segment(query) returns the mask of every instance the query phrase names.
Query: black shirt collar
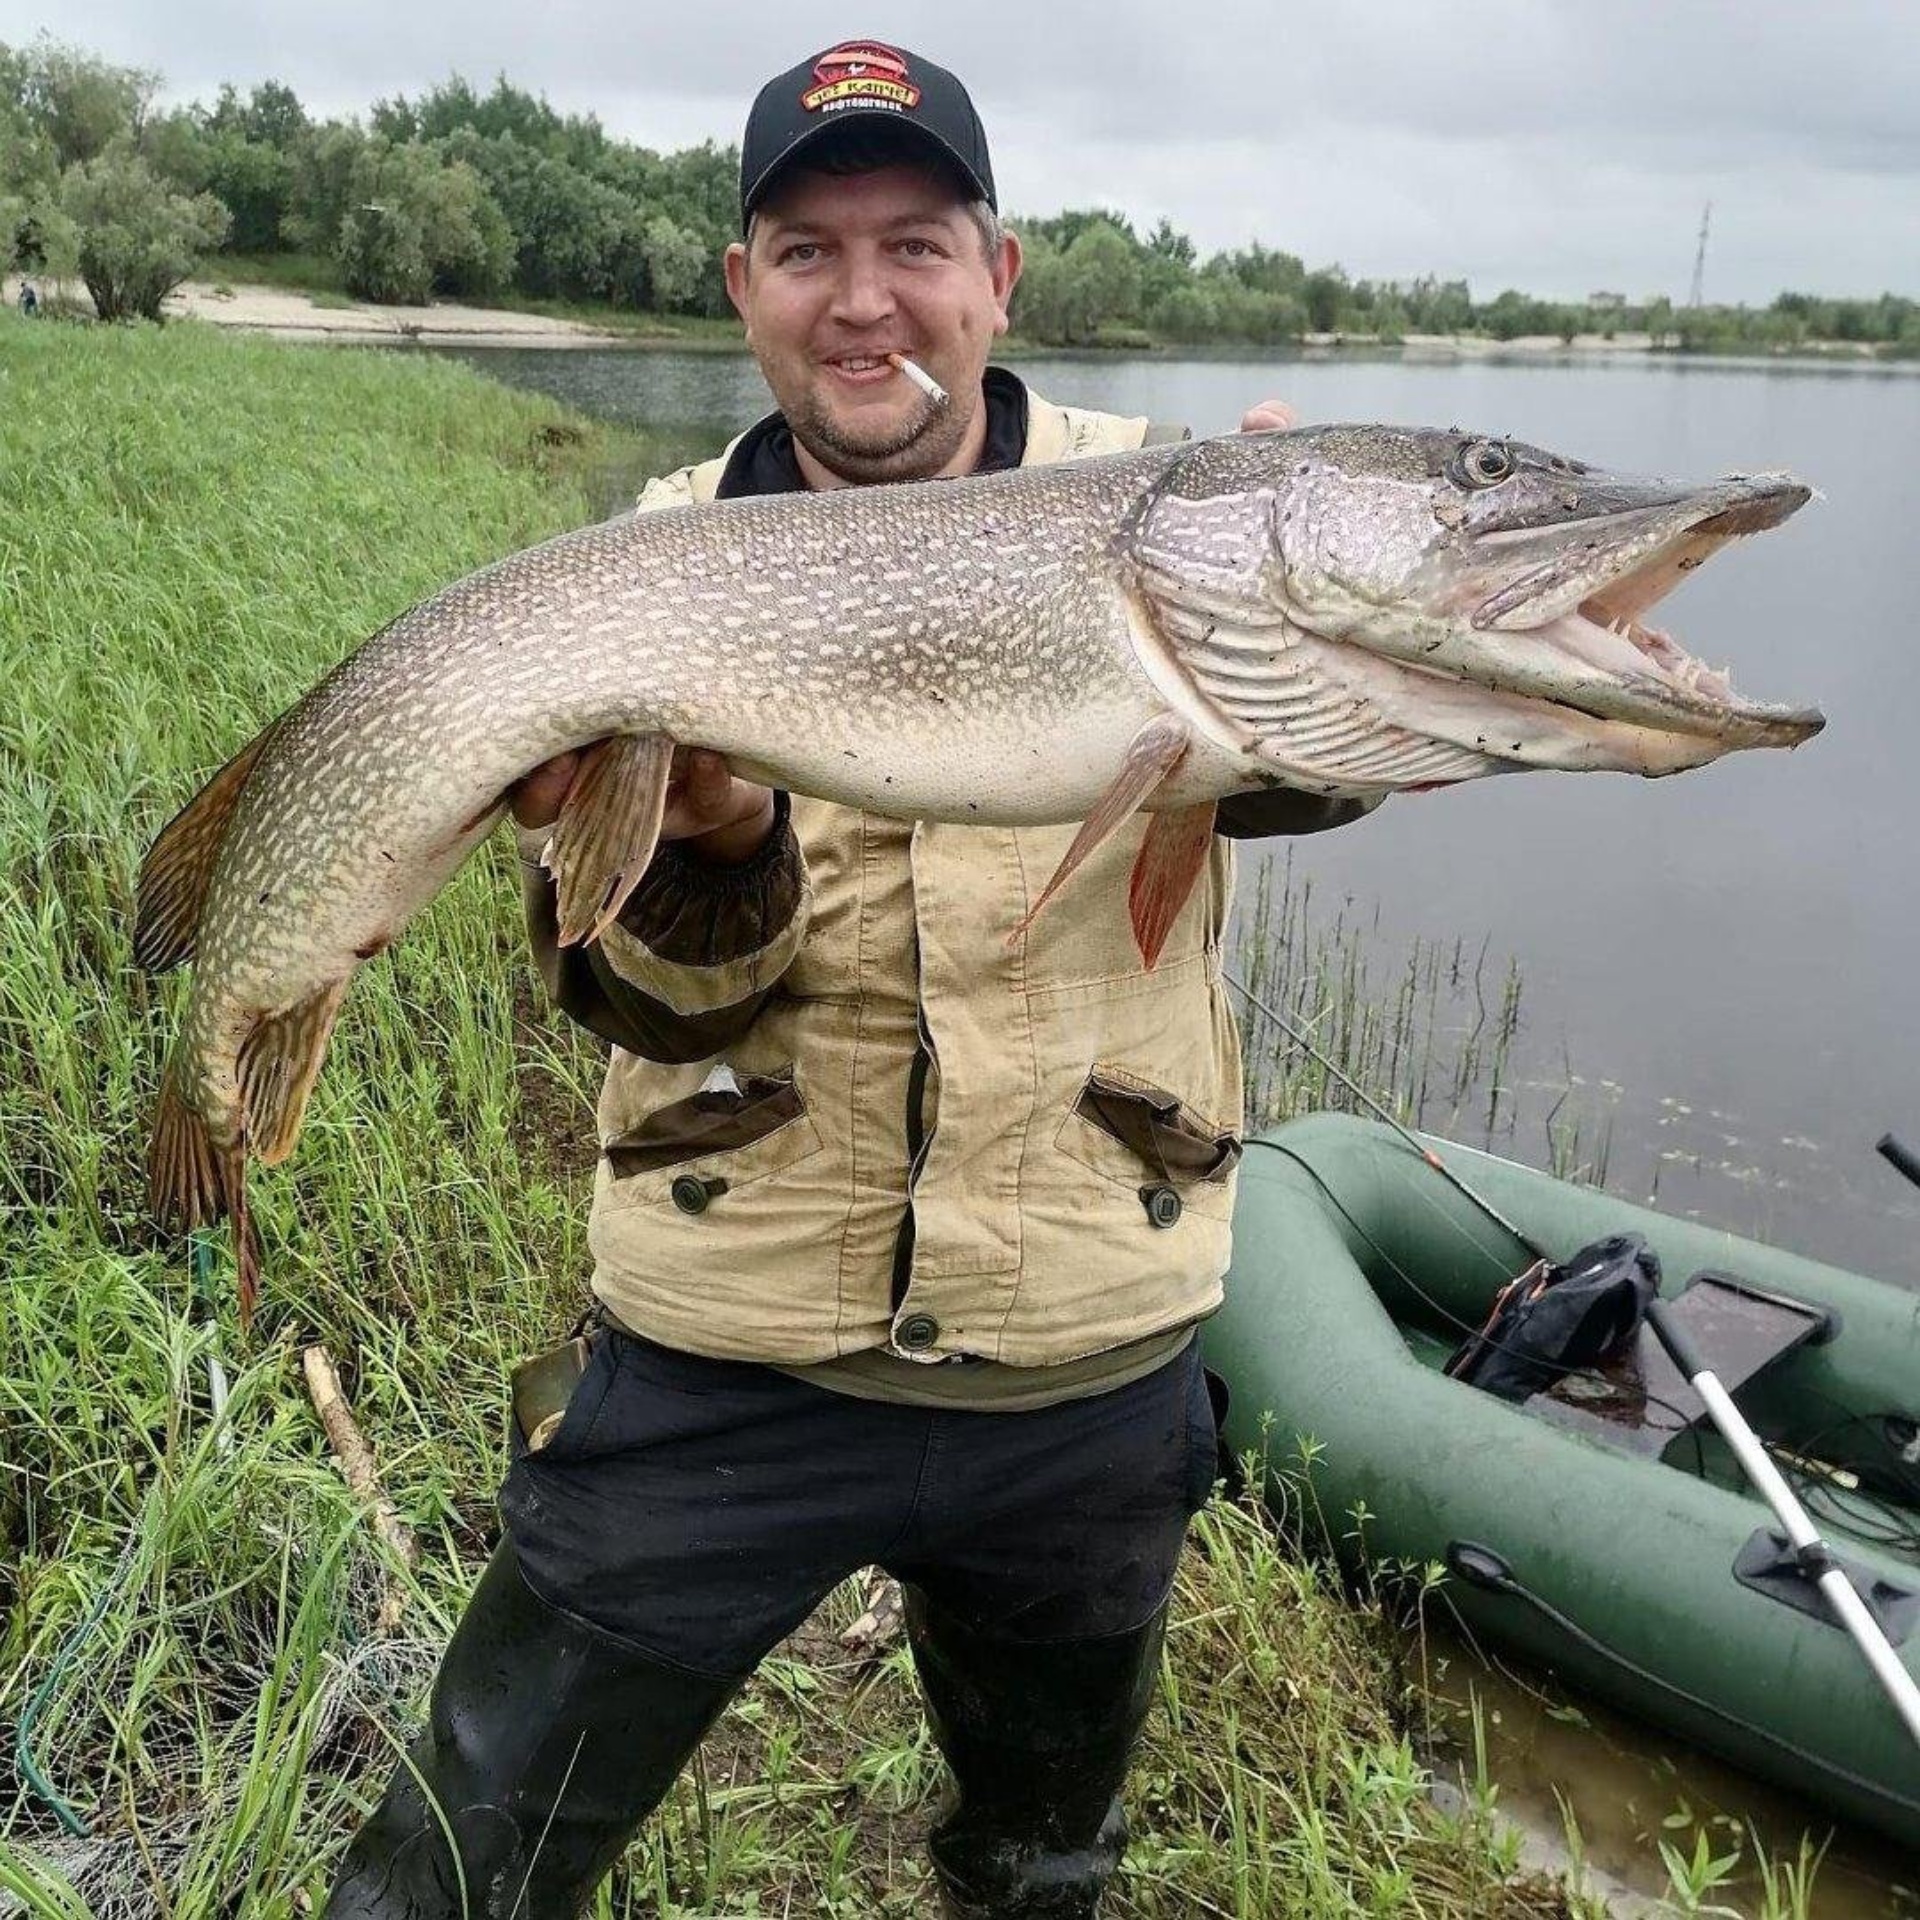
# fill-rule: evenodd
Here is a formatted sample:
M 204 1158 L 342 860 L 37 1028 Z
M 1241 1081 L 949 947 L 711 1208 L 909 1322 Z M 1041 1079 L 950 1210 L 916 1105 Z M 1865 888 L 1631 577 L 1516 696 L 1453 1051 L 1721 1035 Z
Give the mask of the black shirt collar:
M 775 411 L 758 422 L 741 437 L 729 457 L 714 496 L 720 499 L 808 491 L 796 458 L 792 433 L 783 415 Z M 1028 429 L 1028 394 L 1021 380 L 1002 368 L 989 366 L 983 375 L 982 390 L 987 420 L 985 445 L 974 472 L 992 472 L 1019 466 L 1024 458 Z

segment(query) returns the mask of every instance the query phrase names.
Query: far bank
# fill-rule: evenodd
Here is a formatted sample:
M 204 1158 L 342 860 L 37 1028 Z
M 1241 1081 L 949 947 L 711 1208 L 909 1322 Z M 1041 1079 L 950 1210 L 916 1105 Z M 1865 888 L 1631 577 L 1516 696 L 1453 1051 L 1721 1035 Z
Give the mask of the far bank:
M 197 278 L 184 283 L 162 305 L 168 318 L 192 318 L 223 327 L 324 344 L 401 344 L 567 350 L 612 348 L 745 354 L 735 322 L 550 301 L 504 306 L 438 301 L 419 307 L 356 300 L 333 289 Z M 1538 363 L 1561 360 L 1584 364 L 1652 358 L 1765 365 L 1794 364 L 1920 372 L 1920 358 L 1894 347 L 1854 341 L 1807 342 L 1791 347 L 1703 352 L 1680 347 L 1644 331 L 1521 335 L 1503 340 L 1481 333 L 1409 333 L 1395 336 L 1324 330 L 1275 343 L 1228 340 L 1200 343 L 1168 341 L 1128 328 L 1107 342 L 1067 348 L 1012 335 L 999 348 L 1000 357 L 1095 358 L 1143 354 L 1195 359 L 1250 360 L 1340 355 L 1383 356 L 1415 362 Z M 76 283 L 40 284 L 48 310 L 90 314 L 86 291 Z M 8 307 L 18 306 L 20 276 L 0 279 L 0 296 Z

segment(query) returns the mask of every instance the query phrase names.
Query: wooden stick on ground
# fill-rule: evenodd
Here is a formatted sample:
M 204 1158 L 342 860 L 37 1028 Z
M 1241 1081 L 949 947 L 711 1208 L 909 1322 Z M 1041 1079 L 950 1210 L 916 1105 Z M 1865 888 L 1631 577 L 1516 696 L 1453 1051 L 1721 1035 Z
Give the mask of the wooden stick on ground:
M 375 1531 L 408 1570 L 417 1569 L 420 1555 L 417 1540 L 381 1489 L 373 1450 L 358 1427 L 342 1391 L 336 1370 L 324 1347 L 316 1344 L 303 1351 L 303 1367 L 310 1396 L 350 1490 L 357 1496 L 371 1501 Z M 375 1624 L 380 1632 L 392 1631 L 405 1605 L 404 1587 L 390 1578 Z

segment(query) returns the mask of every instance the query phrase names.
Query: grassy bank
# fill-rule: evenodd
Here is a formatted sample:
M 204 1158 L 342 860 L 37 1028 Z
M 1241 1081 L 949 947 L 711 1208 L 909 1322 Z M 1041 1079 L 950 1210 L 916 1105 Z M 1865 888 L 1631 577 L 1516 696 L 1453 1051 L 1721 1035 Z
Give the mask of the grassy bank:
M 198 1292 L 182 1247 L 153 1236 L 140 1198 L 142 1140 L 177 983 L 157 992 L 130 967 L 132 879 L 147 840 L 204 776 L 343 651 L 421 595 L 479 562 L 591 516 L 610 447 L 597 429 L 431 358 L 311 353 L 186 327 L 132 331 L 29 325 L 0 314 L 0 910 L 9 931 L 0 1002 L 0 1724 L 20 1731 L 0 1757 L 0 1914 L 283 1918 L 318 1907 L 340 1846 L 379 1790 L 494 1529 L 507 1367 L 560 1333 L 585 1299 L 588 1132 L 598 1050 L 533 1000 L 507 850 L 491 845 L 356 987 L 292 1166 L 254 1182 L 268 1257 L 258 1321 L 240 1337 L 221 1255 L 212 1288 Z M 1217 1502 L 1184 1569 L 1163 1692 L 1135 1797 L 1138 1837 L 1115 1915 L 1555 1915 L 1579 1910 L 1564 1888 L 1517 1874 L 1485 1781 L 1447 1816 L 1426 1800 L 1417 1646 L 1288 1553 L 1261 1512 Z M 900 1653 L 867 1670 L 836 1638 L 860 1602 L 845 1592 L 766 1669 L 632 1852 L 603 1914 L 919 1913 L 928 1900 L 918 1844 L 940 1783 Z M 417 1575 L 391 1564 L 335 1471 L 301 1383 L 299 1350 L 316 1338 L 332 1349 L 396 1503 L 425 1549 Z M 1409 1072 L 1434 1056 L 1397 1023 L 1385 1038 Z M 395 1632 L 375 1623 L 390 1588 L 407 1602 Z M 223 1420 L 213 1417 L 215 1359 L 232 1387 Z

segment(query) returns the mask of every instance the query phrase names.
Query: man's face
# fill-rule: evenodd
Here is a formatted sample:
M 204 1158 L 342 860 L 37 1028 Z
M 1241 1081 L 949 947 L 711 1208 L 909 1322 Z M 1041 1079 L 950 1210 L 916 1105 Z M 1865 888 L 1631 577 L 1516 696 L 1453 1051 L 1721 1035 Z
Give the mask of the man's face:
M 761 204 L 750 247 L 730 247 L 725 263 L 728 288 L 759 364 L 802 449 L 833 479 L 851 483 L 912 479 L 970 470 L 985 436 L 979 388 L 991 341 L 1007 330 L 1007 304 L 1020 267 L 1018 242 L 1007 235 L 990 258 L 958 188 L 936 170 L 901 165 L 845 177 L 796 171 Z M 891 350 L 913 358 L 947 390 L 950 404 L 939 408 L 883 358 Z

